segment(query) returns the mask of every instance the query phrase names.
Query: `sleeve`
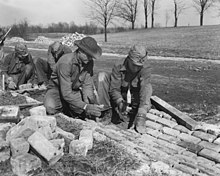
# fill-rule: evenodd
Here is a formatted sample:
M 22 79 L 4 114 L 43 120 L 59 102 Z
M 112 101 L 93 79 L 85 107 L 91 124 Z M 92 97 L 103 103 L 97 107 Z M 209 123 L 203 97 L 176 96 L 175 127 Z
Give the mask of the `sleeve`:
M 33 84 L 37 84 L 37 80 L 36 71 L 35 65 L 32 57 L 30 53 L 29 55 L 29 64 L 31 65 L 33 69 L 33 73 L 30 79 L 30 82 Z
M 143 111 L 143 109 L 147 112 L 149 111 L 151 107 L 151 103 L 150 99 L 152 94 L 151 75 L 151 69 L 149 68 L 144 68 L 140 73 L 140 103 L 138 112 Z
M 70 74 L 72 69 L 76 69 L 77 68 L 72 68 L 71 69 L 72 65 L 63 63 L 60 63 L 57 67 L 58 78 L 60 85 L 61 94 L 65 101 L 69 104 L 71 109 L 75 112 L 80 114 L 85 110 L 83 109 L 86 104 L 86 103 L 82 101 L 82 97 L 80 91 L 76 91 L 72 90 L 71 74 L 70 76 Z
M 115 65 L 112 70 L 112 72 L 110 78 L 111 81 L 110 86 L 110 95 L 114 103 L 118 104 L 121 100 L 123 100 L 121 93 L 121 74 L 118 67 L 116 66 L 118 65 Z
M 54 70 L 55 66 L 55 60 L 52 53 L 52 46 L 50 45 L 48 49 L 47 55 L 47 57 L 48 55 L 47 60 L 52 70 Z
M 91 61 L 87 68 L 87 71 L 85 76 L 85 80 L 83 81 L 82 88 L 82 93 L 84 102 L 88 103 L 95 104 L 94 88 L 93 83 L 93 77 L 92 79 L 93 73 L 93 69 L 94 63 L 95 62 Z
M 12 58 L 11 54 L 8 54 L 7 56 L 2 59 L 4 60 L 1 60 L 0 66 L 1 64 L 1 69 L 4 75 L 5 75 L 5 79 L 6 81 L 9 76 L 8 74 L 10 63 Z
M 72 52 L 71 48 L 65 45 L 64 46 L 63 51 L 64 49 L 64 54 L 71 53 Z

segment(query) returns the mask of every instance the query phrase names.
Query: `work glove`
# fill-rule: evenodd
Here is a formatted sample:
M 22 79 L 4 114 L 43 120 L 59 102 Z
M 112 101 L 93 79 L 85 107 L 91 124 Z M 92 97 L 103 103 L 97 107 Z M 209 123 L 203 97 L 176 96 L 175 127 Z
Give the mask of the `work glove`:
M 8 88 L 12 90 L 15 90 L 17 88 L 16 84 L 12 81 L 11 80 L 8 84 Z
M 87 104 L 85 109 L 86 115 L 96 117 L 100 117 L 101 115 L 101 111 L 103 107 L 100 106 L 95 104 Z
M 136 131 L 141 134 L 145 134 L 146 132 L 146 123 L 145 125 L 146 119 L 146 114 L 141 113 L 137 113 L 136 117 L 135 118 L 134 124 L 135 128 Z
M 127 107 L 127 103 L 123 100 L 119 102 L 118 105 L 118 109 L 120 113 L 121 113 L 125 112 Z

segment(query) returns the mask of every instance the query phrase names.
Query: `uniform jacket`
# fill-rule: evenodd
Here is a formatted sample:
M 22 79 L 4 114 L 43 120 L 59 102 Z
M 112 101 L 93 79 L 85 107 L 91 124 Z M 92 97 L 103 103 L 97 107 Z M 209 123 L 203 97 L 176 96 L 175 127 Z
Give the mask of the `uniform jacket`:
M 52 70 L 53 70 L 55 64 L 59 59 L 62 55 L 69 53 L 73 52 L 72 51 L 71 48 L 65 45 L 61 45 L 59 48 L 58 53 L 59 53 L 57 59 L 55 56 L 53 52 L 52 51 L 52 45 L 50 45 L 48 49 L 47 56 L 48 54 L 48 56 L 47 60 Z
M 143 108 L 148 111 L 151 107 L 150 98 L 152 94 L 151 77 L 151 68 L 149 64 L 145 63 L 142 69 L 136 74 L 128 73 L 130 72 L 126 69 L 127 61 L 128 63 L 128 58 L 124 58 L 114 65 L 111 75 L 110 93 L 110 97 L 111 97 L 114 103 L 118 104 L 122 99 L 127 100 L 127 92 L 129 87 L 132 95 L 135 91 L 137 95 L 139 96 L 135 98 L 138 98 L 139 102 L 139 108 Z
M 50 84 L 48 88 L 50 88 L 52 81 L 52 87 L 55 86 L 59 88 L 61 96 L 70 106 L 71 109 L 75 112 L 81 114 L 84 110 L 84 106 L 89 103 L 89 101 L 94 99 L 94 95 L 93 80 L 92 78 L 93 74 L 93 68 L 94 64 L 93 60 L 88 63 L 89 64 L 83 65 L 81 64 L 77 54 L 76 52 L 75 52 L 63 55 L 55 65 L 54 71 L 53 72 L 51 76 Z

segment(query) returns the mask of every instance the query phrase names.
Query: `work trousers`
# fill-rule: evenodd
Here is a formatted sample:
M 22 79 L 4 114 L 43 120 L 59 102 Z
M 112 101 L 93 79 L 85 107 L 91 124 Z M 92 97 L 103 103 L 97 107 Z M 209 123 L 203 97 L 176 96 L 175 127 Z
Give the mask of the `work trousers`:
M 13 78 L 13 80 L 17 86 L 18 87 L 20 86 L 18 85 L 25 84 L 34 76 L 34 66 L 31 64 L 26 64 L 26 65 L 22 67 L 20 72 L 15 74 L 8 74 L 9 76 Z
M 36 58 L 34 61 L 36 72 L 37 80 L 38 84 L 46 83 L 47 84 L 49 80 L 52 73 L 52 70 L 48 62 L 45 60 L 41 58 Z

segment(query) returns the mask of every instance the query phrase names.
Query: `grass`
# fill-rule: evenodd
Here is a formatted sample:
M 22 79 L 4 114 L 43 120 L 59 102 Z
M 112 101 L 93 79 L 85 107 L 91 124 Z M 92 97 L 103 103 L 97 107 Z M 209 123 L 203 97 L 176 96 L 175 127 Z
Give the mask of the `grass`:
M 108 43 L 103 42 L 104 40 L 103 35 L 94 35 L 93 37 L 101 44 L 105 51 L 109 52 L 126 54 L 128 51 L 130 46 L 136 43 L 144 44 L 148 49 L 150 55 L 162 56 L 181 57 L 199 58 L 208 59 L 220 59 L 219 55 L 220 35 L 220 25 L 216 26 L 190 27 L 166 28 L 144 29 L 126 32 L 108 34 Z

